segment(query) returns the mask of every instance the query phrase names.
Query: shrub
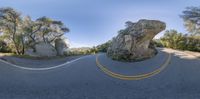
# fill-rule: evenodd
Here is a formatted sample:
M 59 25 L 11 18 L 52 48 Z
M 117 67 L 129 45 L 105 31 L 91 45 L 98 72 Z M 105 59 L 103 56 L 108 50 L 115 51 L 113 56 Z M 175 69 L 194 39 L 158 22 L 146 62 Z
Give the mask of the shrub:
M 160 39 L 153 39 L 152 42 L 156 47 L 163 47 L 163 46 Z
M 161 44 L 165 47 L 170 48 L 183 50 L 198 51 L 200 52 L 200 36 L 190 35 L 184 35 L 181 33 L 179 33 L 175 30 L 170 30 L 166 31 L 164 35 L 160 40 Z
M 6 53 L 11 52 L 11 50 L 4 41 L 0 40 L 0 52 L 2 52 Z
M 64 54 L 66 55 L 64 56 L 69 56 L 82 55 L 93 54 L 94 52 L 92 48 L 87 47 L 84 47 L 80 48 L 71 48 L 67 50 Z
M 112 41 L 110 40 L 108 41 L 107 42 L 97 46 L 97 51 L 100 52 L 107 52 L 108 47 L 111 45 Z

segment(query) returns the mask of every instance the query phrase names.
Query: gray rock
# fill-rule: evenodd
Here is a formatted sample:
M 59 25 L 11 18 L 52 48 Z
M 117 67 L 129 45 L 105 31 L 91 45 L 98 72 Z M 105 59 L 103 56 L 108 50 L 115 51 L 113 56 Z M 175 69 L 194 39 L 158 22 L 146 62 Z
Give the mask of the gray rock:
M 33 49 L 30 48 L 26 50 L 24 54 L 27 55 L 34 57 L 38 57 L 40 56 L 36 54 L 33 50 Z
M 66 49 L 69 48 L 68 45 L 64 39 L 59 39 L 61 38 L 55 40 L 55 48 L 57 52 L 57 55 L 62 56 L 63 56 Z
M 56 50 L 55 50 L 54 46 L 50 45 L 52 44 L 42 42 L 35 45 L 36 52 L 32 52 L 34 51 L 31 49 L 26 50 L 25 54 L 28 55 L 36 57 L 50 57 L 58 55 L 57 54 Z
M 52 44 L 41 42 L 43 43 L 40 43 L 35 46 L 36 50 L 36 54 L 40 56 L 48 56 L 46 57 L 56 56 L 56 54 L 57 54 L 55 49 L 54 46 L 50 45 Z
M 134 61 L 141 60 L 155 56 L 155 55 L 157 52 L 154 46 L 151 44 L 150 43 L 154 36 L 166 28 L 166 24 L 163 22 L 156 20 L 150 20 L 142 19 L 135 23 L 130 22 L 126 22 L 126 26 L 128 26 L 124 29 L 119 31 L 119 33 L 112 41 L 112 43 L 107 52 L 107 56 L 111 57 L 112 59 L 126 61 Z

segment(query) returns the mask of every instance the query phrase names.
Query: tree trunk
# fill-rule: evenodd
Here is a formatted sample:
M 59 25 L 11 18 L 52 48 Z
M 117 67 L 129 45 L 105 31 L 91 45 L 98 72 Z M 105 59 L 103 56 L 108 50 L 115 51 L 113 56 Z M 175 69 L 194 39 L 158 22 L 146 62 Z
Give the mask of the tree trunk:
M 18 48 L 17 43 L 16 44 L 14 33 L 12 39 L 12 40 L 14 44 L 16 54 L 18 54 L 19 56 L 20 52 Z
M 22 43 L 22 50 L 21 54 L 23 55 L 25 52 L 25 46 L 24 41 L 24 37 L 22 35 L 21 39 Z
M 46 43 L 45 36 L 44 32 L 42 36 L 44 42 Z
M 16 32 L 16 24 L 14 24 L 14 28 L 13 26 L 14 30 L 13 33 L 12 38 L 16 52 L 16 54 L 20 55 L 20 53 L 19 49 L 15 40 Z

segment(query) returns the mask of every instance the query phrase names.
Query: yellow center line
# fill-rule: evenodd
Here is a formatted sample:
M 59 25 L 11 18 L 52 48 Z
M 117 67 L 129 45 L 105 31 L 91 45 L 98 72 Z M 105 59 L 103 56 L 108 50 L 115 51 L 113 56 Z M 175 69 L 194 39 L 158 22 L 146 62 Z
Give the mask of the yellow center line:
M 124 75 L 116 73 L 113 72 L 108 69 L 99 62 L 98 55 L 96 57 L 96 63 L 97 65 L 101 70 L 102 71 L 106 74 L 112 77 L 124 80 L 138 80 L 148 78 L 155 75 L 159 73 L 167 67 L 170 62 L 171 58 L 171 54 L 169 53 L 165 61 L 160 67 L 160 68 L 157 69 L 151 72 L 143 74 L 130 76 L 126 75 Z

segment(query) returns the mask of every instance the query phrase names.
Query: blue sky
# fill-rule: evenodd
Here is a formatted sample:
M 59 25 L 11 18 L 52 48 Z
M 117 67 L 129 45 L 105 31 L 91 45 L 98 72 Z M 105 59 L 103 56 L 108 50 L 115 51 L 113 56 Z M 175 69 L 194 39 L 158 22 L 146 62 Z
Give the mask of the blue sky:
M 75 47 L 92 46 L 100 44 L 109 40 L 113 37 L 117 35 L 117 31 L 124 28 L 124 23 L 127 21 L 131 21 L 135 22 L 141 19 L 154 19 L 164 21 L 167 25 L 167 29 L 175 29 L 180 32 L 187 33 L 184 28 L 182 19 L 179 16 L 182 12 L 187 6 L 199 6 L 200 0 L 0 0 L 0 7 L 12 7 L 16 9 L 21 12 L 24 16 L 29 15 L 34 19 L 43 16 L 47 16 L 54 19 L 63 21 L 65 24 L 71 31 L 65 35 L 70 41 L 71 47 Z M 163 33 L 160 33 L 157 37 L 161 37 Z

